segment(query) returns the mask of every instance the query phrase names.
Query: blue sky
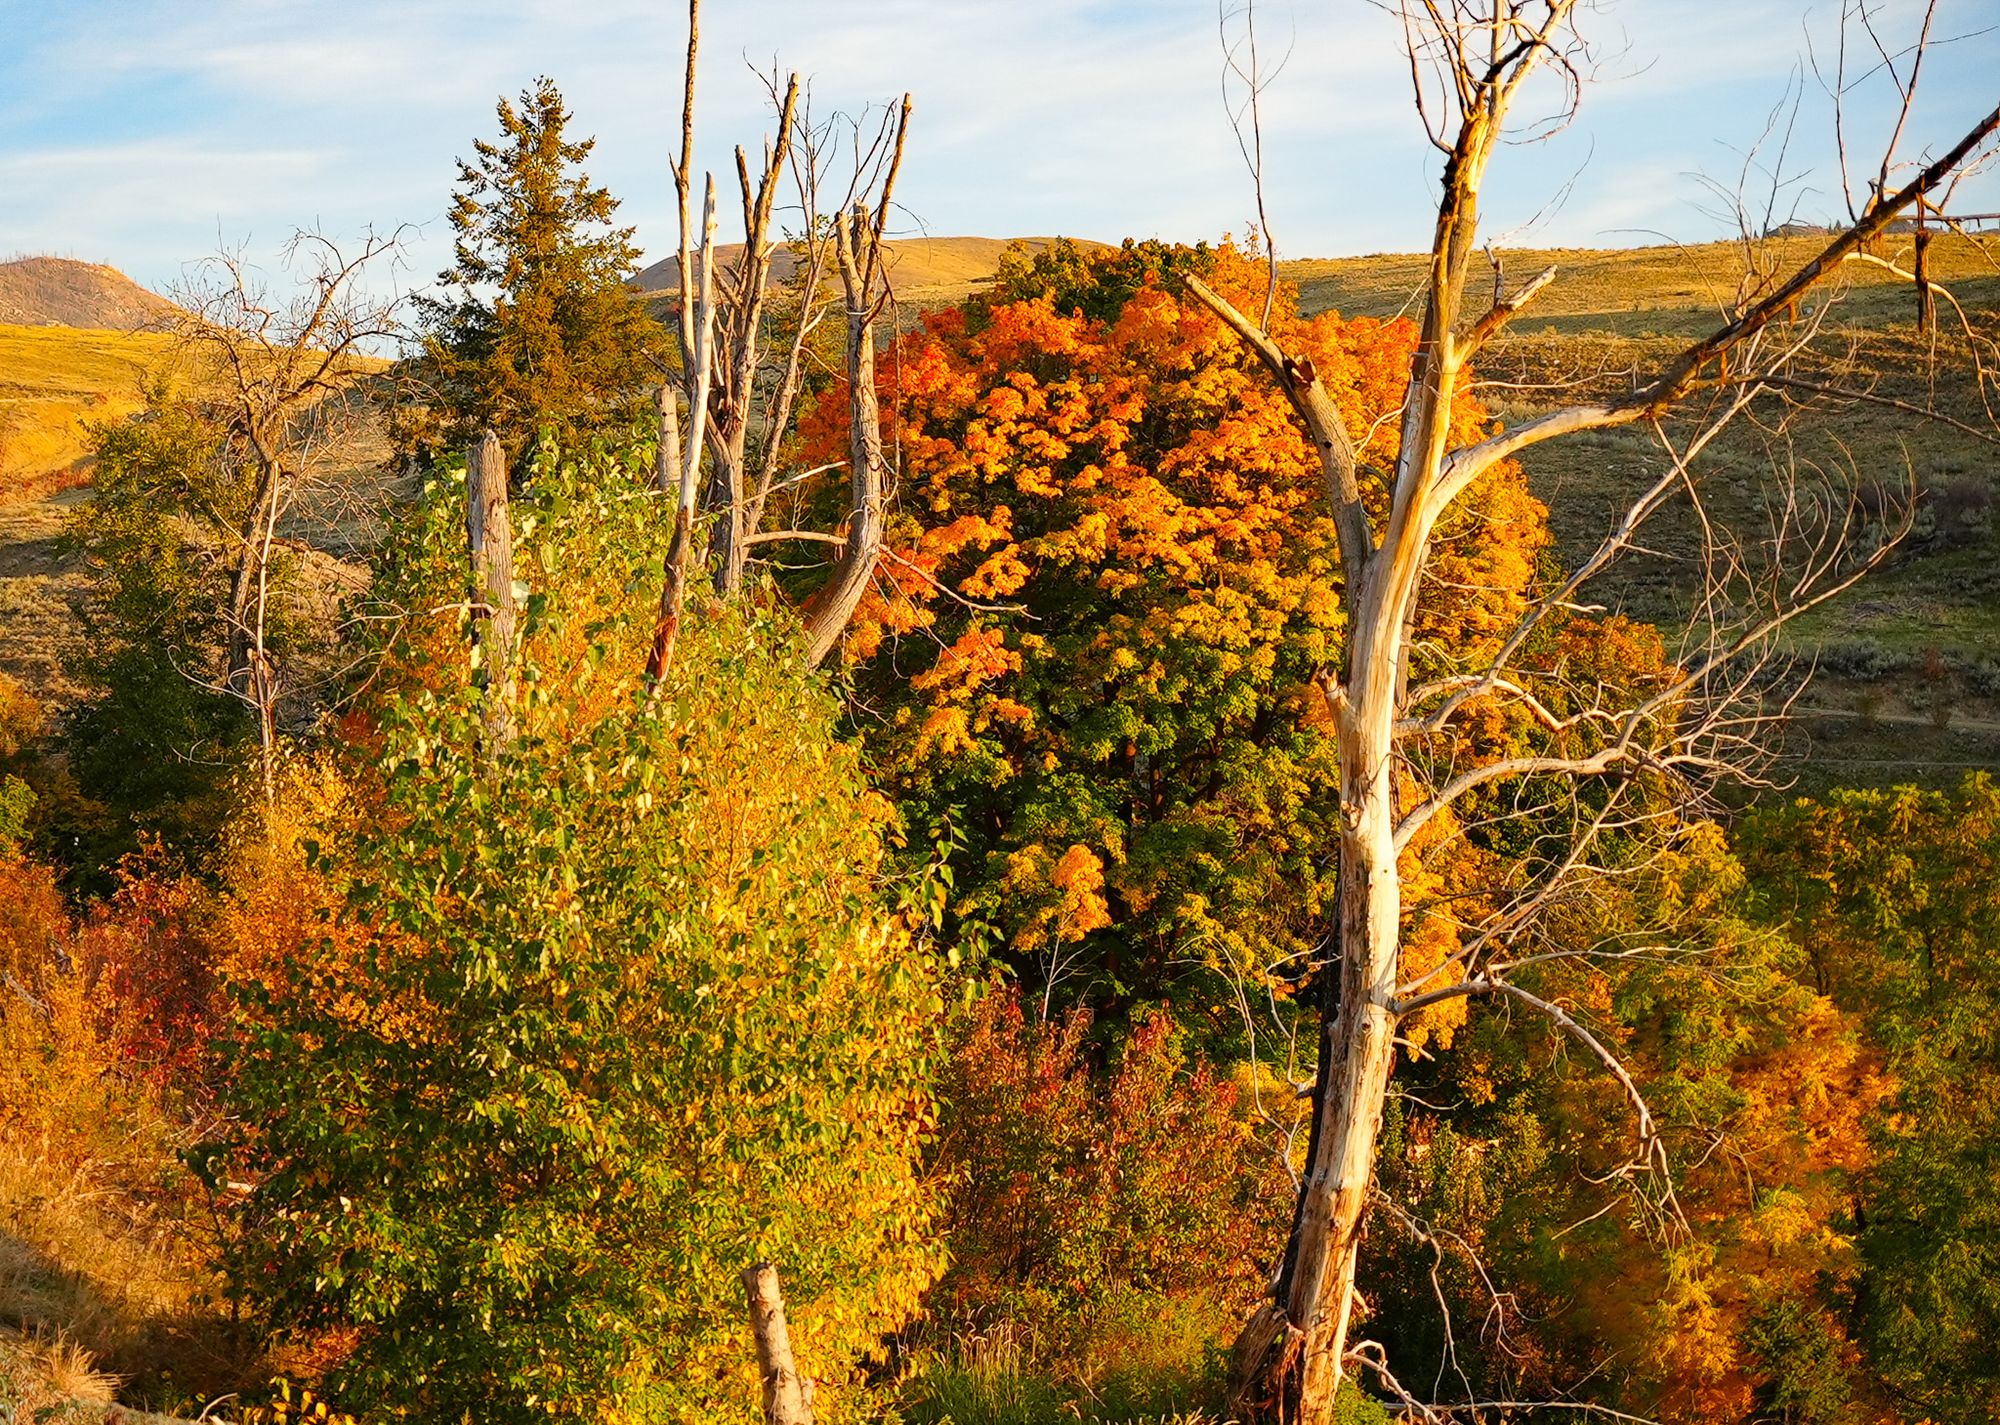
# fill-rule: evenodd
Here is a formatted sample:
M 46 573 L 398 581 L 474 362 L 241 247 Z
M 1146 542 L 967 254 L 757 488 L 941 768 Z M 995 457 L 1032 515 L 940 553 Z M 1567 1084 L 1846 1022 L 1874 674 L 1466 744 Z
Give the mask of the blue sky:
M 592 174 L 617 192 L 651 255 L 671 245 L 669 171 L 685 5 L 640 0 L 0 0 L 0 254 L 50 252 L 111 263 L 158 287 L 221 241 L 267 256 L 300 224 L 348 235 L 367 225 L 418 224 L 409 281 L 423 282 L 445 261 L 453 158 L 493 131 L 493 103 L 546 71 L 564 88 L 580 131 L 599 137 Z M 701 162 L 723 168 L 730 144 L 756 142 L 769 126 L 749 64 L 778 62 L 811 75 L 821 107 L 851 107 L 913 91 L 917 108 L 902 193 L 914 225 L 938 234 L 1208 237 L 1243 229 L 1254 199 L 1224 112 L 1215 0 L 707 0 Z M 1808 33 L 1828 41 L 1842 0 L 1600 0 L 1585 22 L 1605 58 L 1576 123 L 1553 142 L 1509 150 L 1488 183 L 1488 234 L 1535 244 L 1608 245 L 1719 236 L 1726 220 L 1703 177 L 1734 187 L 1747 148 L 1800 74 Z M 1267 174 L 1280 253 L 1316 257 L 1424 246 L 1439 163 L 1417 127 L 1395 30 L 1370 0 L 1259 0 L 1263 43 L 1291 55 L 1267 100 Z M 2000 0 L 1942 0 L 1940 32 L 1968 37 L 1935 52 L 1913 139 L 1946 142 L 2000 99 L 2000 17 Z M 1783 206 L 1817 217 L 1840 207 L 1827 102 L 1807 72 Z M 1882 111 L 1861 97 L 1849 143 L 1858 155 L 1882 139 Z M 1890 31 L 1908 25 L 1920 0 L 1881 0 Z M 2000 209 L 2000 190 L 1989 178 L 1967 200 Z

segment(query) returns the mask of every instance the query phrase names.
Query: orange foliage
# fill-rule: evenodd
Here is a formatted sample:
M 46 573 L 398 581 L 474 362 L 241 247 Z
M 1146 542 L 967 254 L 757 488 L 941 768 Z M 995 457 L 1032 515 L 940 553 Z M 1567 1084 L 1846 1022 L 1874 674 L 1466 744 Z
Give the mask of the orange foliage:
M 1337 546 L 1318 461 L 1285 396 L 1214 315 L 1161 278 L 1117 286 L 1144 249 L 1097 259 L 1071 254 L 1071 271 L 1100 282 L 1075 304 L 1026 282 L 925 318 L 882 361 L 885 423 L 900 467 L 900 506 L 888 520 L 888 553 L 844 646 L 863 701 L 884 711 L 869 740 L 882 773 L 907 808 L 962 816 L 972 839 L 960 908 L 994 922 L 1019 956 L 1102 930 L 1143 964 L 1124 963 L 1116 977 L 1157 976 L 1188 947 L 1251 968 L 1310 952 L 1328 905 L 1334 746 L 1312 678 L 1340 661 L 1343 633 Z M 1502 465 L 1440 529 L 1416 635 L 1462 659 L 1491 647 L 1523 609 L 1548 532 L 1518 467 Z M 1314 368 L 1345 419 L 1364 468 L 1364 496 L 1381 519 L 1416 330 L 1409 321 L 1296 315 L 1292 293 L 1280 293 L 1272 335 Z M 1227 244 L 1213 254 L 1159 251 L 1162 268 L 1191 263 L 1233 300 L 1262 302 L 1263 268 Z M 836 389 L 802 423 L 806 462 L 836 461 L 846 452 L 846 398 Z M 1440 965 L 1455 942 L 1442 914 L 1413 931 L 1413 968 Z M 1454 439 L 1473 439 L 1492 424 L 1468 396 L 1454 408 Z M 1439 1011 L 1431 1029 L 1446 1036 L 1455 1010 Z

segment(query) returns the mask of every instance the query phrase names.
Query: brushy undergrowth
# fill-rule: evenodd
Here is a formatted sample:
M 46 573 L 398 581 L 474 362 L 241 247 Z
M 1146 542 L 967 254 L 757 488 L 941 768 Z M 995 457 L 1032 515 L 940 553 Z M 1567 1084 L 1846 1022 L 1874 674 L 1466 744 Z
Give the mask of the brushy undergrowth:
M 67 1361 L 63 1375 L 127 1382 L 132 1399 L 173 1403 L 234 1388 L 248 1366 L 242 1337 L 230 1319 L 217 1264 L 212 1205 L 180 1158 L 198 1135 L 197 1119 L 173 1078 L 187 1049 L 173 1031 L 196 1020 L 180 997 L 188 988 L 165 969 L 187 967 L 191 889 L 170 881 L 134 879 L 111 902 L 79 921 L 69 914 L 48 871 L 29 862 L 0 860 L 0 882 L 10 889 L 0 910 L 0 1323 L 34 1344 L 20 1360 Z

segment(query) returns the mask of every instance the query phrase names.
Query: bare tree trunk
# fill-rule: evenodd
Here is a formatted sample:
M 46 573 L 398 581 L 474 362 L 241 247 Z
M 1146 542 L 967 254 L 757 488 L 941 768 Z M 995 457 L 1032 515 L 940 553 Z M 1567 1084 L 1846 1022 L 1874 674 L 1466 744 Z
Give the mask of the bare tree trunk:
M 269 566 L 284 473 L 266 441 L 253 434 L 251 438 L 258 472 L 250 505 L 238 534 L 238 555 L 232 572 L 227 627 L 225 685 L 230 693 L 249 708 L 257 720 L 260 780 L 267 808 L 275 801 L 276 703 L 277 681 L 268 654 L 265 637 Z
M 689 422 L 685 447 L 677 457 L 677 502 L 674 528 L 664 566 L 664 578 L 655 632 L 646 667 L 648 680 L 656 687 L 670 667 L 685 599 L 701 459 L 708 428 L 708 398 L 713 369 L 715 338 L 714 272 L 715 186 L 712 177 L 707 183 L 699 268 L 698 296 L 690 324 L 692 368 L 689 373 Z M 671 394 L 663 388 L 660 398 L 662 406 L 662 441 L 679 437 L 677 414 Z M 682 306 L 687 307 L 689 283 L 683 278 Z
M 261 562 L 259 557 L 267 545 L 263 536 L 269 508 L 279 496 L 274 463 L 259 456 L 257 463 L 258 474 L 250 505 L 238 534 L 238 553 L 231 576 L 226 655 L 226 684 L 233 694 L 247 703 L 251 701 L 256 650 L 254 606 L 260 581 Z
M 681 481 L 681 433 L 678 402 L 672 381 L 663 381 L 656 393 L 656 408 L 660 430 L 655 466 L 655 488 L 662 495 L 677 496 Z
M 850 509 L 843 553 L 833 576 L 805 607 L 809 665 L 817 665 L 833 650 L 874 578 L 882 547 L 886 469 L 876 382 L 875 321 L 890 297 L 883 265 L 882 239 L 907 135 L 913 100 L 906 94 L 893 124 L 888 165 L 880 187 L 880 201 L 872 209 L 867 199 L 858 199 L 834 221 L 835 250 L 847 308 L 846 364 L 850 391 Z
M 731 598 L 741 590 L 745 555 L 743 540 L 744 507 L 742 497 L 744 454 L 741 441 L 746 432 L 739 428 L 727 444 L 710 443 L 711 463 L 704 504 L 712 516 L 709 527 L 709 559 L 711 584 L 717 596 Z
M 882 502 L 884 457 L 875 376 L 875 353 L 872 306 L 850 300 L 846 354 L 850 393 L 850 508 L 842 557 L 834 575 L 807 605 L 808 662 L 817 666 L 835 647 L 873 578 L 883 535 Z M 865 220 L 857 213 L 857 227 Z
M 752 1265 L 742 1273 L 763 1384 L 763 1407 L 767 1425 L 812 1425 L 812 1380 L 801 1376 L 794 1361 L 777 1273 L 770 1263 Z
M 685 464 L 679 445 L 681 437 L 677 399 L 670 384 L 662 383 L 658 396 L 661 427 L 660 455 L 656 465 L 656 482 L 662 491 L 676 498 L 675 520 L 667 554 L 663 562 L 663 584 L 654 637 L 646 667 L 647 680 L 656 686 L 670 665 L 683 605 L 692 535 L 694 481 Z
M 484 689 L 484 717 L 489 749 L 497 751 L 513 738 L 514 665 L 517 619 L 505 459 L 498 439 L 488 430 L 469 452 L 467 471 L 467 528 L 471 584 L 472 636 L 476 675 Z
M 1240 1339 L 1233 1368 L 1232 1404 L 1245 1419 L 1320 1422 L 1330 1418 L 1343 1373 L 1357 1262 L 1383 1109 L 1393 1071 L 1402 891 L 1395 842 L 1395 725 L 1403 590 L 1367 588 L 1361 603 L 1379 607 L 1383 616 L 1359 624 L 1346 683 L 1329 696 L 1338 727 L 1343 818 L 1338 885 L 1337 946 L 1319 979 L 1321 1033 L 1308 1154 L 1291 1235 L 1275 1292 Z M 1376 573 L 1394 573 L 1385 562 Z
M 758 180 L 753 183 L 746 153 L 740 145 L 735 151 L 744 225 L 744 247 L 721 319 L 721 352 L 710 417 L 711 474 L 705 504 L 712 517 L 709 554 L 712 584 L 719 597 L 732 597 L 741 591 L 748 546 L 745 537 L 754 530 L 745 500 L 748 440 L 760 373 L 765 357 L 764 313 L 771 274 L 770 226 L 779 180 L 792 151 L 800 82 L 794 73 L 778 102 L 779 120 L 776 139 L 766 144 Z M 767 405 L 767 441 L 781 443 L 784 396 L 782 387 Z
M 1929 255 L 1933 234 L 1926 224 L 1920 206 L 1914 245 L 1913 271 L 1917 300 L 1917 323 L 1920 334 L 1929 335 L 1936 330 L 1936 300 L 1930 277 Z

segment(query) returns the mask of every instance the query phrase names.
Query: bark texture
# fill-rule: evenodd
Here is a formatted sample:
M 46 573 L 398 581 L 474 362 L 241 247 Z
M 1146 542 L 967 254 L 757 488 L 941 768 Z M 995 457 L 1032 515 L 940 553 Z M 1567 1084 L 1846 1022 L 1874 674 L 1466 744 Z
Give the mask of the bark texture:
M 763 1385 L 763 1408 L 767 1425 L 812 1425 L 812 1381 L 799 1373 L 794 1359 L 777 1272 L 769 1262 L 749 1266 L 742 1274 Z
M 498 750 L 513 738 L 514 666 L 518 613 L 514 590 L 513 555 L 505 459 L 498 439 L 488 430 L 470 450 L 467 471 L 467 532 L 471 580 L 472 640 L 484 705 L 484 719 L 489 749 Z

